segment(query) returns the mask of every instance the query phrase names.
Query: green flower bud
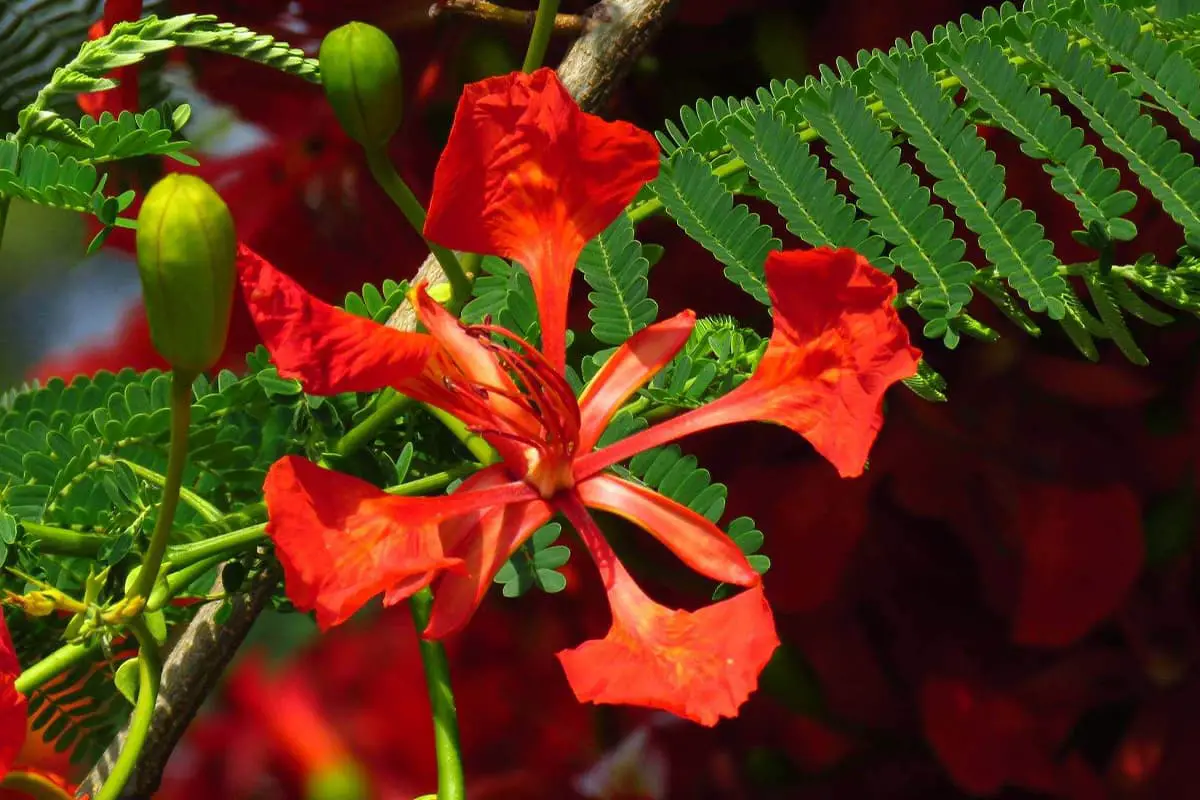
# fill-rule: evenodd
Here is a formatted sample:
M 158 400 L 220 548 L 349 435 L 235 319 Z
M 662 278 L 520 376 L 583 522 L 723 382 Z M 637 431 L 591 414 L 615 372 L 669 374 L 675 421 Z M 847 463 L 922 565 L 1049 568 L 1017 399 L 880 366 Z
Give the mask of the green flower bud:
M 364 147 L 384 145 L 399 127 L 402 115 L 402 90 L 400 57 L 392 41 L 381 29 L 359 22 L 351 22 L 332 31 L 323 39 L 319 54 L 322 82 L 327 98 L 344 130 Z
M 220 196 L 204 181 L 191 175 L 171 174 L 154 185 L 146 196 L 139 214 L 136 239 L 138 264 L 144 299 L 153 344 L 173 369 L 196 375 L 213 367 L 224 349 L 228 330 L 234 289 L 237 241 L 231 214 Z

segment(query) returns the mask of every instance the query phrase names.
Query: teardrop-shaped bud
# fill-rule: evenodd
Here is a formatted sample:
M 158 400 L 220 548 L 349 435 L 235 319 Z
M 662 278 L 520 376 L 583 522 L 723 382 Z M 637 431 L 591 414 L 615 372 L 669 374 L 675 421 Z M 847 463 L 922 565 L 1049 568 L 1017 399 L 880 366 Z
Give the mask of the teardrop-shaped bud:
M 398 128 L 402 117 L 402 86 L 399 54 L 388 35 L 378 28 L 359 22 L 351 22 L 330 32 L 323 40 L 319 54 L 322 82 L 327 97 L 343 129 L 360 144 L 370 147 L 384 145 Z
M 229 324 L 236 273 L 237 242 L 232 216 L 218 193 L 198 177 L 172 173 L 155 184 L 146 196 L 138 216 L 137 257 L 151 337 L 157 350 L 174 369 L 196 375 L 213 367 L 224 350 Z

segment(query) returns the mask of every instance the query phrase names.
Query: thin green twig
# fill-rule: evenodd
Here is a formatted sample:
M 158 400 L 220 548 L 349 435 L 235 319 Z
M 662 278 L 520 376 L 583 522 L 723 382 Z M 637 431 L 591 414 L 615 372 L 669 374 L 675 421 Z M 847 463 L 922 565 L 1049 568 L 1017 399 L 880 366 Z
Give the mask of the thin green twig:
M 523 72 L 530 73 L 539 68 L 543 63 L 550 40 L 554 32 L 557 13 L 561 0 L 540 0 L 523 65 Z

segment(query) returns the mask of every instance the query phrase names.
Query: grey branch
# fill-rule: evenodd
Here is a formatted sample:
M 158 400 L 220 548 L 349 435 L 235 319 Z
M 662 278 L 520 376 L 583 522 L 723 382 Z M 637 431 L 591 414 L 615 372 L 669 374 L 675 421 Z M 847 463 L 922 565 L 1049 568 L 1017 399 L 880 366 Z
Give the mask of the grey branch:
M 132 800 L 149 797 L 158 787 L 169 756 L 198 709 L 237 650 L 269 598 L 278 578 L 275 570 L 266 570 L 244 595 L 236 600 L 225 624 L 215 622 L 216 605 L 205 606 L 185 628 L 167 658 L 154 720 L 139 765 L 123 797 Z M 584 110 L 594 112 L 601 108 L 617 82 L 624 77 L 680 0 L 606 0 L 590 12 L 592 20 L 585 34 L 574 43 L 558 69 L 562 81 Z M 124 741 L 124 731 L 112 742 L 80 787 L 80 797 L 85 792 L 95 796 Z M 431 286 L 447 280 L 435 260 L 430 256 L 420 267 L 414 280 L 427 280 Z M 414 331 L 418 324 L 410 308 L 405 304 L 387 323 L 400 330 Z
M 143 748 L 137 769 L 128 783 L 122 796 L 128 800 L 149 800 L 161 781 L 163 768 L 188 725 L 211 690 L 277 587 L 280 575 L 276 565 L 271 564 L 250 580 L 249 586 L 231 598 L 231 608 L 227 621 L 222 624 L 214 620 L 220 604 L 213 602 L 203 606 L 171 648 L 164 663 L 160 692 L 156 704 L 153 723 Z M 76 797 L 95 797 L 112 768 L 125 742 L 126 731 L 122 731 L 110 744 L 79 787 Z M 219 594 L 222 590 L 219 578 L 212 591 Z

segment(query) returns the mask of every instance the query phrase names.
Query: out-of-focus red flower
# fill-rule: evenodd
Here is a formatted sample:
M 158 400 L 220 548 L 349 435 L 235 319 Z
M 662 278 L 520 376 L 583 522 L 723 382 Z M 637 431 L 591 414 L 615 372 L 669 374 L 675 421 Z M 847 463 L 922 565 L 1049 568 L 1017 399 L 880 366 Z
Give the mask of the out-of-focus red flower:
M 139 108 L 138 68 L 135 64 L 115 69 L 105 77 L 118 82 L 118 86 L 109 90 L 78 95 L 78 104 L 85 113 L 97 118 L 106 111 L 116 116 L 123 111 L 136 112 Z M 138 20 L 142 12 L 142 0 L 106 0 L 102 19 L 93 24 L 88 33 L 89 39 L 93 40 L 105 35 L 119 22 Z
M 1083 490 L 1060 486 L 1034 485 L 1021 494 L 1014 535 L 1022 546 L 1022 581 L 1014 619 L 1013 637 L 1018 643 L 1061 647 L 1078 639 L 1120 605 L 1142 568 L 1144 544 L 1139 503 L 1128 487 L 1118 484 Z
M 310 685 L 296 671 L 269 677 L 261 659 L 252 657 L 244 660 L 226 687 L 226 698 L 243 712 L 266 736 L 268 745 L 274 754 L 288 762 L 287 772 L 297 777 L 301 786 L 307 787 L 311 796 L 314 787 L 320 787 L 322 797 L 350 796 L 359 797 L 369 794 L 368 779 L 337 732 L 323 715 Z
M 1068 729 L 1052 717 L 1043 717 L 1017 696 L 973 681 L 954 677 L 930 677 L 921 688 L 921 713 L 926 736 L 954 781 L 972 795 L 990 795 L 1009 785 L 1081 800 L 1106 797 L 1102 783 L 1077 755 L 1059 756 L 1059 749 Z

